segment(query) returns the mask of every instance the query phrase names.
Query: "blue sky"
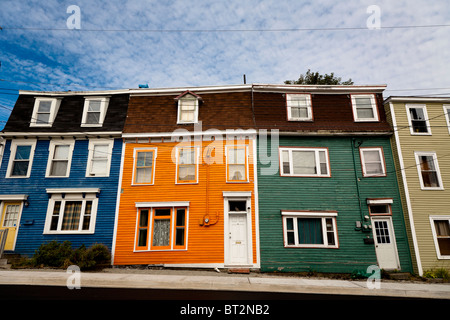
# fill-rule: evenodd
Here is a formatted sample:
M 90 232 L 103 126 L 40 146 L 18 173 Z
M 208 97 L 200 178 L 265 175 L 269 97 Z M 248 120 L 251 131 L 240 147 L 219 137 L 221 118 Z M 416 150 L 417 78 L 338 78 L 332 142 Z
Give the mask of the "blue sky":
M 91 90 L 137 88 L 140 83 L 154 88 L 163 87 L 236 84 L 243 83 L 243 73 L 249 83 L 269 83 L 280 84 L 289 79 L 296 79 L 309 69 L 323 73 L 333 72 L 344 80 L 350 78 L 357 84 L 387 84 L 385 95 L 450 95 L 450 7 L 447 0 L 428 1 L 412 0 L 385 1 L 363 0 L 358 1 L 242 0 L 168 0 L 113 0 L 105 1 L 71 0 L 58 1 L 54 0 L 27 1 L 1 0 L 0 21 L 0 129 L 8 118 L 17 98 L 18 90 Z M 80 8 L 80 30 L 68 29 L 66 22 L 72 16 L 66 9 L 73 4 Z M 367 21 L 373 12 L 366 12 L 370 5 L 376 5 L 380 10 L 380 30 L 367 29 Z

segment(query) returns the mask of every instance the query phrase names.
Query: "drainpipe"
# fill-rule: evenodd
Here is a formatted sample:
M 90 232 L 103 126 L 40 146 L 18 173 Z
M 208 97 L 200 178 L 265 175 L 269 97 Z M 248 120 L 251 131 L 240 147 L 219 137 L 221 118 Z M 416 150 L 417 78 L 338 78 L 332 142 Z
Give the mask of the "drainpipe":
M 353 162 L 354 172 L 355 176 L 355 180 L 357 192 L 358 201 L 360 214 L 361 220 L 361 229 L 363 228 L 364 218 L 362 210 L 361 199 L 360 191 L 359 186 L 359 179 L 357 174 L 355 157 L 354 152 L 355 145 L 356 139 L 354 138 L 352 138 L 351 142 L 351 146 Z M 358 148 L 362 143 L 363 142 L 358 142 Z

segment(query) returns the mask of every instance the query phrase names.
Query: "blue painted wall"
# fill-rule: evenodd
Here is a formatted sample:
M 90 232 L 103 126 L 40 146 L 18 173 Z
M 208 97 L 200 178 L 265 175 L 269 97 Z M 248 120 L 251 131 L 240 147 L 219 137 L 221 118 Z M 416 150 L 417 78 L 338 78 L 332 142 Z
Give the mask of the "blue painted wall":
M 122 139 L 115 139 L 112 154 L 110 173 L 109 177 L 85 177 L 88 157 L 88 150 L 89 140 L 76 140 L 74 147 L 70 172 L 70 176 L 66 178 L 45 178 L 45 174 L 49 152 L 49 140 L 37 140 L 30 178 L 5 178 L 9 160 L 11 140 L 6 142 L 0 170 L 0 194 L 27 194 L 29 205 L 23 208 L 14 252 L 24 255 L 32 256 L 42 243 L 54 240 L 62 241 L 69 240 L 74 248 L 84 245 L 89 246 L 96 243 L 103 243 L 111 250 L 114 230 L 114 225 L 117 191 L 119 181 L 122 144 Z M 45 188 L 100 188 L 97 214 L 94 234 L 81 235 L 67 234 L 50 235 L 43 234 L 49 199 L 49 195 Z M 28 220 L 33 220 L 32 225 L 22 224 Z

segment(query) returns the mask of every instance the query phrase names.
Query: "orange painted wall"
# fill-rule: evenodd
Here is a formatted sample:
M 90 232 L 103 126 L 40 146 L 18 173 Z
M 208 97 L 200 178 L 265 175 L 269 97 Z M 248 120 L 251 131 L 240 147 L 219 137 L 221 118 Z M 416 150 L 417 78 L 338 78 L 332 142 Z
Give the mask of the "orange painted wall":
M 224 204 L 223 191 L 250 191 L 252 195 L 251 202 L 252 228 L 252 249 L 253 263 L 257 264 L 257 256 L 255 216 L 254 157 L 254 141 L 250 139 L 229 141 L 224 140 L 191 142 L 187 145 L 199 146 L 202 153 L 199 158 L 198 173 L 198 183 L 185 185 L 175 184 L 176 174 L 176 164 L 172 160 L 172 152 L 174 147 L 187 144 L 184 142 L 126 143 L 124 157 L 122 182 L 118 215 L 114 259 L 114 265 L 144 264 L 224 264 Z M 172 202 L 175 201 L 189 201 L 188 227 L 187 234 L 187 250 L 179 251 L 150 251 L 138 252 L 134 250 L 136 233 L 137 213 L 136 202 Z M 230 183 L 226 181 L 226 168 L 225 145 L 246 145 L 248 149 L 248 182 Z M 132 185 L 134 148 L 157 148 L 157 157 L 154 163 L 155 167 L 154 185 Z M 218 218 L 217 223 L 206 227 L 198 225 L 207 212 L 212 222 Z M 205 160 L 208 147 L 215 147 L 211 155 L 215 163 L 207 164 Z

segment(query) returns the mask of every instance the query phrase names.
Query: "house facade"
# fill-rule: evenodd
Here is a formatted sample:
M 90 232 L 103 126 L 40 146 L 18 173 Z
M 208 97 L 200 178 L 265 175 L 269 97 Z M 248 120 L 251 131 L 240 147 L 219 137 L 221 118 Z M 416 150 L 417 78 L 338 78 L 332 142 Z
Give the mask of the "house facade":
M 421 275 L 426 271 L 441 268 L 450 269 L 450 195 L 448 189 L 450 182 L 450 161 L 449 157 L 450 145 L 450 124 L 449 120 L 450 98 L 446 97 L 389 97 L 385 102 L 386 113 L 394 129 L 392 140 L 399 182 L 401 187 L 402 197 L 415 272 Z
M 123 169 L 120 188 L 120 201 L 116 218 L 116 233 L 114 239 L 113 265 L 149 265 L 187 267 L 207 267 L 211 268 L 236 267 L 259 268 L 259 236 L 257 200 L 257 183 L 255 174 L 256 136 L 253 127 L 250 86 L 180 88 L 131 90 L 128 114 L 124 129 Z
M 382 101 L 383 86 L 283 86 L 268 85 L 253 87 L 255 120 L 258 133 L 258 161 L 257 172 L 259 207 L 261 271 L 294 272 L 306 271 L 351 273 L 367 271 L 370 266 L 377 266 L 381 269 L 411 271 L 412 267 L 390 139 L 393 132 L 385 116 Z
M 82 92 L 48 92 L 20 91 L 18 99 L 8 121 L 1 133 L 3 154 L 0 169 L 0 229 L 7 229 L 8 233 L 4 251 L 30 256 L 44 243 L 54 240 L 63 241 L 68 240 L 75 247 L 100 243 L 112 248 L 113 233 L 122 149 L 121 135 L 126 115 L 128 103 L 128 91 Z

